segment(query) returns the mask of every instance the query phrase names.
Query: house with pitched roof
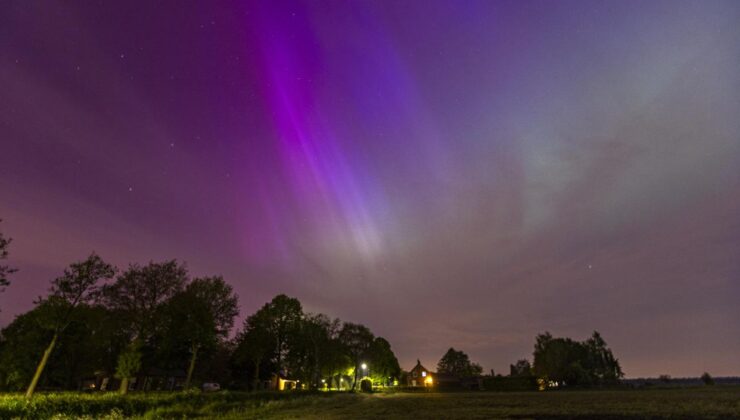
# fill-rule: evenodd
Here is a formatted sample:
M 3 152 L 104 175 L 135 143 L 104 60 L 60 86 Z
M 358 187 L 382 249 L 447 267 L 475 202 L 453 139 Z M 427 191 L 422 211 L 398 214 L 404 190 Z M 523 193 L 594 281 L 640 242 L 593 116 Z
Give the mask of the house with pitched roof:
M 435 385 L 435 373 L 430 371 L 423 366 L 417 358 L 417 364 L 410 370 L 406 376 L 407 377 L 407 381 L 406 385 L 410 387 L 431 387 Z

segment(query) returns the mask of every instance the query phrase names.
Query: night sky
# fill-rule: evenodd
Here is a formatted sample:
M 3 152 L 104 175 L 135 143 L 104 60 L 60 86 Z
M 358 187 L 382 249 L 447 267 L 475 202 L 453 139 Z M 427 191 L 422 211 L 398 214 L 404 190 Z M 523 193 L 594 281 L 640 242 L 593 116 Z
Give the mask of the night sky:
M 245 316 L 280 292 L 299 298 L 306 309 L 362 323 L 389 340 L 405 370 L 419 359 L 431 369 L 450 345 L 465 351 L 485 368 L 507 374 L 509 364 L 532 353 L 535 334 L 545 331 L 584 340 L 597 328 L 620 359 L 625 375 L 740 375 L 740 2 L 736 1 L 312 1 L 303 2 L 17 1 L 0 5 L 0 214 L 2 231 L 13 238 L 8 262 L 20 269 L 1 298 L 0 326 L 28 309 L 66 265 L 95 251 L 117 266 L 174 258 L 186 261 L 193 275 L 222 274 L 238 293 Z

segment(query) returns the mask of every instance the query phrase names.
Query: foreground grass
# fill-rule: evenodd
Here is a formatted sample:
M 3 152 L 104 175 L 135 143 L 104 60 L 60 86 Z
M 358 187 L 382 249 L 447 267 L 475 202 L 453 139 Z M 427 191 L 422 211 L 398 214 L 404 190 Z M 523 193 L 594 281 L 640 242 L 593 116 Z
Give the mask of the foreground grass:
M 261 393 L 253 394 L 226 392 L 211 394 L 187 393 L 165 393 L 133 394 L 123 398 L 113 394 L 88 395 L 73 393 L 39 395 L 28 403 L 19 395 L 0 396 L 0 418 L 45 419 L 100 419 L 216 418 L 235 419 L 253 418 L 266 419 L 364 419 L 377 418 L 400 419 L 419 417 L 438 419 L 536 418 L 541 419 L 586 418 L 636 419 L 641 418 L 740 418 L 740 387 L 714 387 L 619 391 L 569 391 L 537 393 L 499 393 L 481 392 L 459 393 L 384 393 L 371 395 L 342 393 Z

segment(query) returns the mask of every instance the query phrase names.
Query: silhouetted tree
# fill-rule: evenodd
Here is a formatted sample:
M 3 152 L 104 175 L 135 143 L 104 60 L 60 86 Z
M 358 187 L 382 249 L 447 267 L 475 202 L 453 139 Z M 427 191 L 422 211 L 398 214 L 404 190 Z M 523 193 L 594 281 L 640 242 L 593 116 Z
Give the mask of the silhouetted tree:
M 607 385 L 617 382 L 623 375 L 618 362 L 599 334 L 595 332 L 589 340 L 581 343 L 568 338 L 554 338 L 547 332 L 537 336 L 535 345 L 534 358 L 534 371 L 536 376 L 546 381 L 564 382 L 567 386 L 583 387 Z
M 260 372 L 263 362 L 269 360 L 275 349 L 275 341 L 272 336 L 268 327 L 269 323 L 266 311 L 259 311 L 246 319 L 242 330 L 236 338 L 236 342 L 234 358 L 237 366 L 242 366 L 245 362 L 251 364 L 252 371 L 251 386 L 253 390 L 257 389 L 259 381 Z
M 582 344 L 587 348 L 588 359 L 585 364 L 590 373 L 594 378 L 594 382 L 598 384 L 605 384 L 614 383 L 622 377 L 623 373 L 617 359 L 614 356 L 611 350 L 607 347 L 606 343 L 598 332 L 594 331 L 591 337 Z
M 302 307 L 300 303 L 297 299 L 281 294 L 273 298 L 271 302 L 267 304 L 267 327 L 271 336 L 275 341 L 275 353 L 276 359 L 275 363 L 279 373 L 288 374 L 283 363 L 291 349 L 291 341 L 300 327 L 300 323 L 303 317 Z
M 459 378 L 474 376 L 478 376 L 482 374 L 482 367 L 475 363 L 471 363 L 468 355 L 462 351 L 458 351 L 451 347 L 440 360 L 437 366 L 438 373 L 444 373 L 453 375 Z
M 165 339 L 167 320 L 166 313 L 167 305 L 171 298 L 182 291 L 187 281 L 187 268 L 175 260 L 159 263 L 151 262 L 144 266 L 133 264 L 117 277 L 114 283 L 104 287 L 102 295 L 104 304 L 121 319 L 123 328 L 129 337 L 130 342 L 137 341 L 142 355 L 142 367 L 149 367 L 154 364 L 157 354 L 161 354 L 163 350 L 160 345 Z M 169 353 L 165 357 L 159 358 L 164 362 L 169 361 Z
M 249 359 L 254 366 L 253 383 L 256 384 L 258 380 L 260 367 L 268 357 L 273 360 L 277 375 L 287 375 L 285 360 L 293 358 L 290 353 L 296 351 L 296 343 L 298 334 L 303 317 L 302 306 L 298 300 L 282 294 L 274 298 L 246 320 L 243 331 L 238 338 L 237 351 L 242 359 Z
M 233 325 L 234 318 L 238 313 L 238 298 L 231 287 L 220 277 L 208 277 L 192 280 L 183 291 L 174 295 L 167 304 L 168 327 L 164 339 L 173 347 L 172 343 L 184 343 L 188 349 L 190 356 L 190 361 L 188 365 L 185 388 L 189 388 L 199 352 L 204 349 L 215 348 L 219 341 L 225 340 Z
M 370 376 L 375 383 L 387 384 L 394 378 L 398 378 L 401 370 L 397 359 L 391 348 L 390 343 L 385 339 L 381 337 L 376 337 L 368 351 L 368 364 L 370 367 Z
M 152 336 L 162 320 L 160 316 L 165 304 L 169 299 L 182 290 L 187 280 L 187 269 L 175 260 L 159 263 L 150 262 L 147 266 L 140 266 L 136 264 L 129 265 L 128 269 L 119 275 L 114 283 L 105 287 L 103 291 L 104 301 L 110 309 L 119 313 L 128 323 L 132 336 L 145 340 Z
M 528 360 L 524 359 L 520 359 L 514 364 L 510 366 L 510 376 L 515 377 L 523 377 L 532 375 L 532 369 L 530 364 Z
M 2 378 L 2 385 L 5 390 L 16 391 L 27 387 L 38 364 L 39 358 L 43 355 L 43 351 L 48 345 L 53 333 L 48 327 L 54 315 L 50 309 L 48 301 L 41 301 L 35 308 L 23 314 L 19 315 L 7 326 L 3 329 L 0 338 L 0 374 Z
M 92 302 L 97 297 L 101 286 L 99 282 L 112 278 L 115 273 L 115 269 L 93 253 L 84 261 L 71 264 L 69 268 L 65 269 L 64 274 L 52 281 L 48 297 L 38 303 L 44 302 L 51 314 L 46 325 L 52 332 L 52 337 L 37 367 L 34 375 L 26 392 L 26 397 L 31 398 L 50 356 L 56 345 L 60 335 L 68 326 L 78 306 Z
M 704 372 L 701 378 L 702 381 L 705 385 L 710 386 L 715 384 L 715 382 L 711 375 L 707 372 Z
M 371 331 L 363 325 L 351 323 L 344 323 L 339 333 L 339 340 L 346 350 L 347 354 L 353 362 L 354 370 L 354 377 L 351 389 L 353 390 L 356 388 L 358 376 L 364 358 L 368 356 L 368 353 L 373 343 L 375 338 Z
M 68 389 L 77 387 L 82 380 L 99 372 L 113 372 L 115 368 L 115 359 L 120 351 L 126 344 L 114 317 L 103 306 L 80 304 L 72 315 L 69 325 L 60 336 L 39 381 L 39 385 Z M 16 317 L 0 334 L 0 389 L 16 391 L 26 388 L 31 380 L 39 360 L 52 337 L 53 331 L 50 326 L 58 311 L 45 300 L 29 311 Z
M 295 345 L 299 348 L 294 353 L 299 357 L 293 357 L 292 364 L 302 373 L 301 378 L 307 381 L 311 388 L 316 388 L 319 384 L 322 375 L 334 354 L 334 349 L 338 344 L 337 339 L 340 323 L 338 319 L 333 320 L 323 314 L 309 314 L 304 316 Z

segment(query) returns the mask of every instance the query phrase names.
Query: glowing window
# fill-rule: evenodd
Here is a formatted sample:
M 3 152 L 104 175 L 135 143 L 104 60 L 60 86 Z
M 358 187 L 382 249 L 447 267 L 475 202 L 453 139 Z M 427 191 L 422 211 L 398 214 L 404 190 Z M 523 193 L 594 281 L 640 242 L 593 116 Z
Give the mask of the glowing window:
M 422 377 L 426 377 L 427 376 L 427 372 L 423 371 L 422 372 Z

